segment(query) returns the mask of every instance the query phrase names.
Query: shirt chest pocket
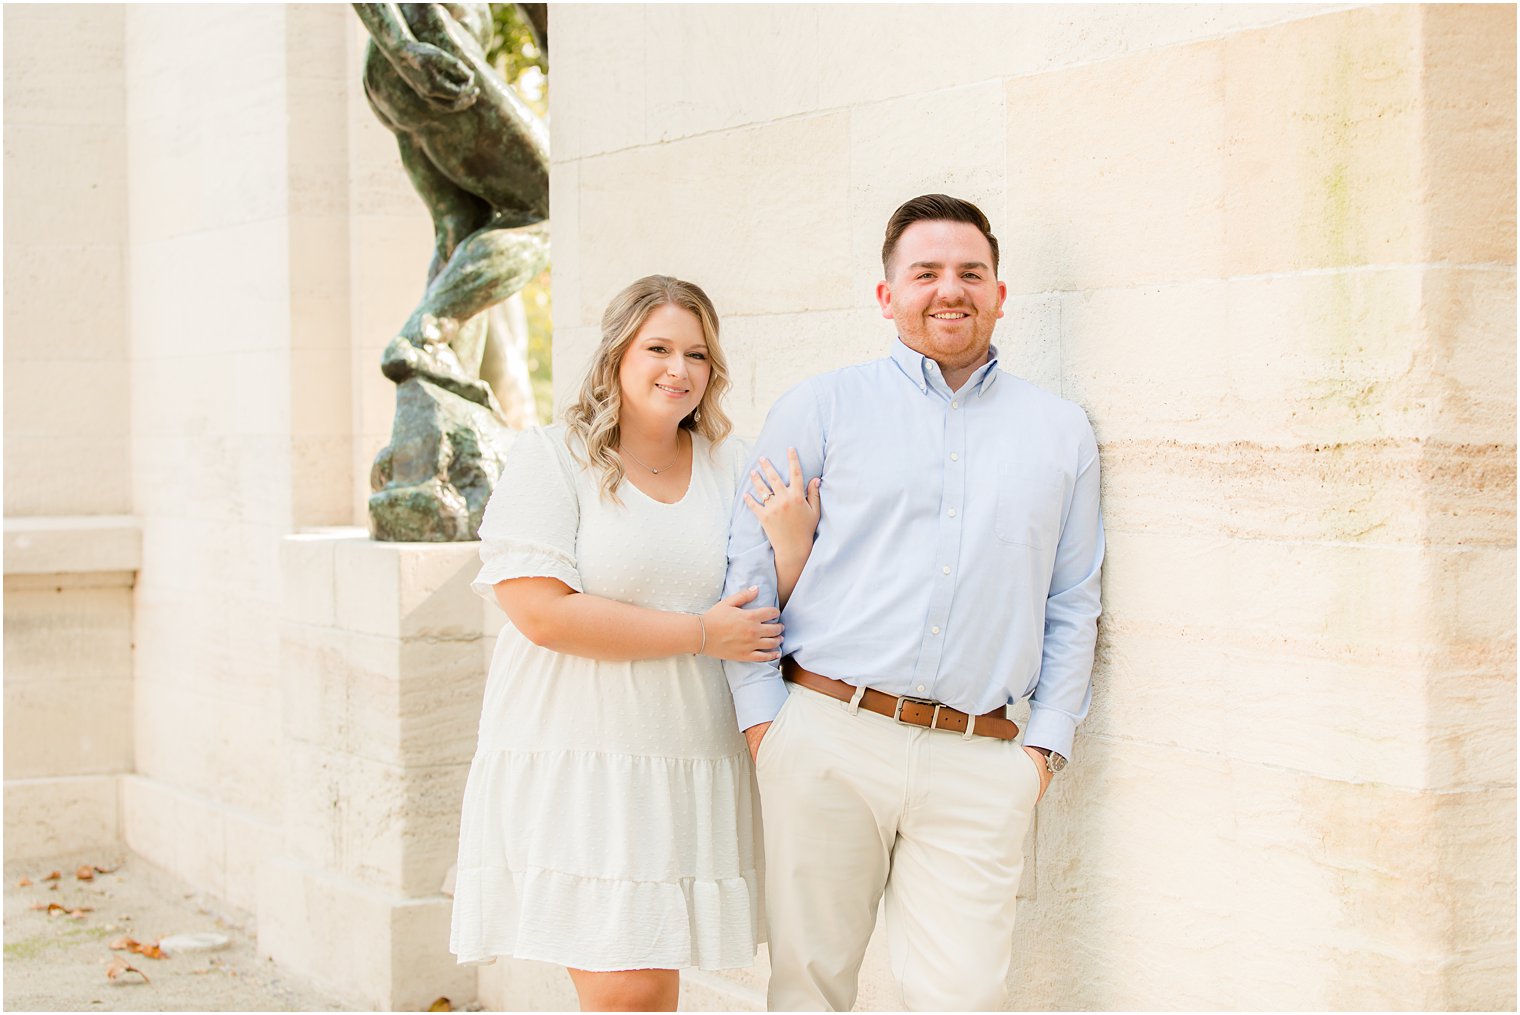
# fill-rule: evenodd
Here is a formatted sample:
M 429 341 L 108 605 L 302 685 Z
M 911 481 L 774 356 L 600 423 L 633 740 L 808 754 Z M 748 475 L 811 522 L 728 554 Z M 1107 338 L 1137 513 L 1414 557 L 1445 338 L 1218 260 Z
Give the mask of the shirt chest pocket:
M 1002 477 L 998 488 L 995 518 L 995 534 L 1000 542 L 1043 549 L 1052 547 L 1058 542 L 1065 495 L 1065 482 L 1057 473 L 1027 469 L 1011 470 Z

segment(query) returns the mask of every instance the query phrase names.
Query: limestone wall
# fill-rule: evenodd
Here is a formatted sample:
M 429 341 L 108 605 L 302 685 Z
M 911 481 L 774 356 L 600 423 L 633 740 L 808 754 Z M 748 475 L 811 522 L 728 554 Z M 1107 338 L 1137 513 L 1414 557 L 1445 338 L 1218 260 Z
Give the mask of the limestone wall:
M 607 298 L 634 276 L 663 270 L 702 281 L 722 310 L 740 432 L 754 433 L 775 395 L 807 374 L 880 354 L 891 337 L 871 298 L 882 222 L 906 196 L 943 189 L 981 202 L 1003 239 L 1010 311 L 998 335 L 1006 366 L 1085 405 L 1103 444 L 1109 551 L 1095 704 L 1072 766 L 1040 811 L 1036 892 L 1024 908 L 1011 1001 L 1016 1008 L 1513 1007 L 1515 926 L 1514 10 L 1501 7 L 956 7 L 555 6 L 552 135 L 557 394 L 573 392 Z M 432 790 L 457 783 L 473 719 L 465 714 L 494 618 L 466 617 L 445 645 L 377 645 L 367 624 L 454 602 L 466 564 L 419 566 L 390 600 L 340 533 L 291 542 L 292 531 L 363 523 L 369 461 L 388 435 L 393 390 L 376 369 L 379 348 L 416 301 L 431 244 L 428 222 L 358 84 L 363 33 L 347 6 L 8 6 L 4 9 L 6 853 L 85 847 L 120 837 L 150 860 L 258 915 L 266 950 L 324 967 L 340 990 L 379 1003 L 413 1003 L 431 982 L 440 911 L 433 887 L 452 835 Z M 480 974 L 483 999 L 569 1002 L 562 973 L 505 963 Z M 735 977 L 689 976 L 689 1004 L 756 1006 L 764 965 Z M 872 953 L 861 1003 L 896 1005 L 880 955 Z M 456 656 L 442 705 L 428 710 L 433 666 Z
M 15 4 L 4 10 L 4 218 L 5 808 L 7 857 L 110 844 L 118 838 L 118 775 L 132 766 L 131 671 L 132 586 L 137 565 L 136 529 L 130 515 L 129 395 L 125 305 L 125 158 L 122 46 L 125 18 L 121 7 L 85 5 L 52 10 Z
M 1040 817 L 1037 897 L 1023 909 L 1011 998 L 1016 1008 L 1512 1007 L 1515 1002 L 1515 389 L 1514 10 L 1494 7 L 574 7 L 556 7 L 552 131 L 557 393 L 573 392 L 607 298 L 633 277 L 659 270 L 700 281 L 722 312 L 740 432 L 754 433 L 775 395 L 811 373 L 881 354 L 892 335 L 872 303 L 882 225 L 902 199 L 940 189 L 978 201 L 1001 237 L 1010 302 L 997 338 L 1007 367 L 1085 406 L 1102 444 L 1108 549 L 1094 710 Z M 881 962 L 870 960 L 862 1004 L 895 1006 Z M 752 1003 L 758 976 L 693 981 Z
M 369 459 L 388 435 L 392 385 L 377 373 L 384 323 L 403 321 L 422 284 L 431 237 L 426 219 L 394 157 L 394 144 L 364 104 L 358 76 L 361 29 L 347 6 L 133 6 L 126 8 L 125 57 L 129 250 L 133 497 L 143 531 L 143 566 L 136 593 L 136 766 L 122 788 L 126 842 L 140 853 L 247 910 L 256 909 L 259 866 L 282 842 L 286 750 L 281 723 L 281 539 L 306 526 L 363 524 Z

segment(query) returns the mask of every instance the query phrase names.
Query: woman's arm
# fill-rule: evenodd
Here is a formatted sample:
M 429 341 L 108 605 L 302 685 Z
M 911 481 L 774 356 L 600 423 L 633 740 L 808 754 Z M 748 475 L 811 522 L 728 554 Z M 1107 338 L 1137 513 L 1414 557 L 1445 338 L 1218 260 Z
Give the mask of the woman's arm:
M 785 482 L 767 459 L 761 458 L 760 465 L 766 474 L 764 479 L 755 471 L 750 472 L 755 495 L 746 492 L 744 498 L 751 511 L 757 516 L 772 546 L 775 559 L 779 603 L 785 607 L 810 555 L 821 512 L 820 479 L 816 478 L 805 484 L 799 458 L 795 448 L 788 449 L 790 468 L 790 483 Z
M 650 659 L 688 653 L 746 662 L 765 662 L 778 658 L 782 629 L 777 608 L 742 609 L 757 593 L 753 588 L 729 595 L 700 616 L 660 611 L 578 592 L 556 578 L 527 577 L 505 580 L 494 585 L 497 600 L 517 629 L 536 645 L 566 654 L 610 661 Z

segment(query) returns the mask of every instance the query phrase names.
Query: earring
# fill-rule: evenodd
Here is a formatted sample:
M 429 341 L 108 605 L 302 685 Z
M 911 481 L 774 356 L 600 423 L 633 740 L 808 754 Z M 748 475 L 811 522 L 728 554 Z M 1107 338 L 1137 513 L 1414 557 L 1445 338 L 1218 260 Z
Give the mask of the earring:
M 700 424 L 701 418 L 700 407 L 699 409 L 694 410 L 692 418 L 694 424 Z

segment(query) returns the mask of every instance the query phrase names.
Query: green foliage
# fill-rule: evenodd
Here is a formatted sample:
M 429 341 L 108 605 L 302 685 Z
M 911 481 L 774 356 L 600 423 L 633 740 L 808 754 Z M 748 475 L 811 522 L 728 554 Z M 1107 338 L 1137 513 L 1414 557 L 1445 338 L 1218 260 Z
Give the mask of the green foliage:
M 552 365 L 552 312 L 551 269 L 548 268 L 525 287 L 521 294 L 529 332 L 527 356 L 538 420 L 551 423 L 553 408 Z
M 538 49 L 532 29 L 515 4 L 491 4 L 494 33 L 486 57 L 538 116 L 548 118 L 547 57 Z M 547 268 L 524 288 L 521 294 L 529 331 L 527 356 L 538 419 L 545 422 L 551 421 L 553 405 L 552 372 L 552 325 L 551 270 Z
M 546 117 L 548 113 L 547 57 L 537 46 L 532 29 L 515 4 L 491 4 L 494 34 L 487 52 L 487 58 L 503 77 L 540 117 Z

